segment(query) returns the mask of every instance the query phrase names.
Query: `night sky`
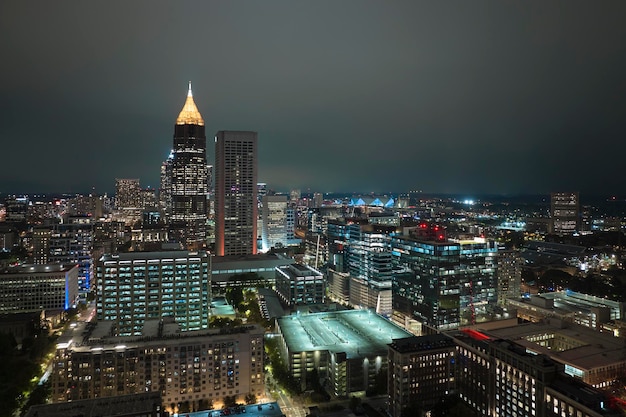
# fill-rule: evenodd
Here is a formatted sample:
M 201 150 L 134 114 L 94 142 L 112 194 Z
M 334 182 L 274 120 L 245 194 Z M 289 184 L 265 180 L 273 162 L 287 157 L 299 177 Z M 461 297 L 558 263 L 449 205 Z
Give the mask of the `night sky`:
M 213 134 L 219 130 L 254 130 L 259 132 L 259 180 L 278 191 L 357 192 L 401 192 L 418 189 L 431 193 L 516 194 L 571 190 L 589 194 L 624 194 L 626 187 L 626 1 L 363 1 L 203 1 L 30 2 L 0 1 L 0 138 L 2 146 L 0 165 L 0 193 L 71 192 L 113 192 L 115 178 L 140 178 L 142 186 L 158 188 L 160 166 L 171 150 L 174 122 L 185 101 L 188 80 L 192 81 L 195 101 L 206 123 L 209 164 L 214 158 Z

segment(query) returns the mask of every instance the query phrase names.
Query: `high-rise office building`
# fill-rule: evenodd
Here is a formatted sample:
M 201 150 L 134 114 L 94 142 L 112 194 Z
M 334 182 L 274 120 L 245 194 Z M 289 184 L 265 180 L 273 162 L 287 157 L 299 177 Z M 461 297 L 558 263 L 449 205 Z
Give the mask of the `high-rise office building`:
M 49 264 L 65 264 L 78 265 L 79 269 L 78 277 L 79 291 L 82 298 L 86 297 L 88 292 L 94 290 L 93 273 L 93 261 L 92 254 L 94 243 L 94 218 L 89 216 L 67 216 L 62 223 L 48 226 L 40 225 L 33 228 L 33 263 L 38 265 Z
M 415 406 L 425 410 L 430 410 L 443 398 L 454 391 L 455 387 L 454 371 L 456 346 L 452 338 L 442 334 L 433 334 L 417 337 L 413 337 L 394 340 L 389 346 L 388 359 L 388 387 L 389 409 L 392 416 L 408 415 L 405 409 L 410 406 Z
M 551 195 L 551 206 L 552 228 L 552 232 L 558 234 L 572 234 L 580 229 L 580 219 L 579 196 L 578 192 L 553 192 Z
M 206 243 L 206 236 L 208 184 L 208 170 L 206 154 L 206 141 L 204 121 L 194 102 L 190 82 L 186 101 L 176 121 L 173 142 L 171 174 L 171 227 L 172 235 L 188 249 L 193 250 L 205 247 Z
M 514 250 L 506 250 L 502 251 L 498 251 L 497 288 L 497 304 L 505 308 L 508 299 L 519 299 L 521 295 L 521 277 L 523 260 L 519 252 Z
M 248 131 L 218 131 L 215 138 L 216 149 L 215 164 L 215 221 L 216 237 L 215 251 L 217 256 L 257 254 L 257 218 L 258 214 L 257 185 L 257 133 Z
M 263 250 L 266 251 L 276 247 L 282 247 L 287 246 L 287 195 L 275 195 L 271 196 L 267 195 L 262 198 L 262 236 Z
M 440 232 L 433 238 L 418 238 L 405 235 L 392 236 L 391 252 L 394 256 L 394 263 L 403 273 L 394 273 L 394 303 L 396 307 L 429 325 L 438 329 L 447 329 L 474 323 L 480 315 L 487 313 L 490 305 L 496 304 L 497 296 L 497 248 L 494 242 L 481 238 L 465 241 L 440 240 Z
M 117 209 L 135 209 L 141 207 L 141 191 L 139 179 L 116 179 L 116 184 L 115 205 Z
M 159 203 L 159 207 L 167 219 L 171 213 L 172 199 L 171 200 L 172 183 L 173 150 L 166 160 L 162 163 L 160 173 Z

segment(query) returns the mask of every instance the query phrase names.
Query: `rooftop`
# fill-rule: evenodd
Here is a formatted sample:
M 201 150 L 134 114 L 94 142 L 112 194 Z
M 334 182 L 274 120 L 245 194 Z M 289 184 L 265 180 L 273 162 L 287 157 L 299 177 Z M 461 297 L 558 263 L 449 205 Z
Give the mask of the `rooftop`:
M 407 353 L 425 351 L 446 348 L 453 348 L 455 345 L 453 339 L 443 334 L 434 334 L 432 335 L 418 336 L 407 338 L 392 340 L 394 341 L 390 345 L 391 348 L 400 353 Z
M 594 369 L 624 361 L 626 360 L 626 350 L 623 339 L 614 336 L 610 333 L 601 333 L 580 325 L 568 324 L 564 328 L 560 322 L 554 324 L 548 321 L 541 323 L 525 323 L 510 327 L 486 331 L 484 333 L 495 338 L 509 339 L 537 354 L 545 354 L 557 361 L 584 370 Z M 557 337 L 561 340 L 566 340 L 570 345 L 575 346 L 569 349 L 558 351 L 544 347 L 533 341 L 542 338 Z
M 199 257 L 200 258 L 205 258 L 209 256 L 207 252 L 203 251 L 193 252 L 181 250 L 179 251 L 167 251 L 145 252 L 131 252 L 116 254 L 115 255 L 107 254 L 102 257 L 102 261 L 128 261 L 174 259 L 182 259 Z
M 70 416 L 93 417 L 104 417 L 138 415 L 151 415 L 154 410 L 161 405 L 161 400 L 160 393 L 156 392 L 145 393 L 93 399 L 79 400 L 70 402 L 40 405 L 36 405 L 29 408 L 26 417 L 63 417 Z
M 47 264 L 43 265 L 25 264 L 13 267 L 10 267 L 1 271 L 2 274 L 12 275 L 13 274 L 23 274 L 27 275 L 34 274 L 51 273 L 68 272 L 77 265 L 75 264 L 69 264 Z
M 347 310 L 343 311 L 306 314 L 297 314 L 283 317 L 278 319 L 278 323 L 285 341 L 291 352 L 326 350 L 337 353 L 345 352 L 348 359 L 372 355 L 386 355 L 388 345 L 395 339 L 411 337 L 412 335 L 381 316 L 369 310 Z

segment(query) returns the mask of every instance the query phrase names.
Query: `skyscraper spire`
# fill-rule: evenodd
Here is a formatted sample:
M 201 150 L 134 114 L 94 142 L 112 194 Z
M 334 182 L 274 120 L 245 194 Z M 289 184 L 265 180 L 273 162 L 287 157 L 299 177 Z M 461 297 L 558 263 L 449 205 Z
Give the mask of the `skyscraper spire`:
M 184 106 L 177 119 L 174 129 L 172 160 L 169 167 L 165 167 L 171 179 L 170 184 L 171 190 L 170 194 L 171 206 L 169 219 L 170 229 L 170 237 L 174 239 L 190 250 L 198 250 L 206 246 L 207 198 L 209 187 L 209 169 L 206 158 L 206 139 L 204 121 L 194 102 L 190 81 L 187 97 Z
M 176 125 L 192 124 L 204 126 L 204 121 L 194 102 L 192 92 L 191 85 L 191 81 L 189 81 L 189 87 L 186 101 L 176 121 Z

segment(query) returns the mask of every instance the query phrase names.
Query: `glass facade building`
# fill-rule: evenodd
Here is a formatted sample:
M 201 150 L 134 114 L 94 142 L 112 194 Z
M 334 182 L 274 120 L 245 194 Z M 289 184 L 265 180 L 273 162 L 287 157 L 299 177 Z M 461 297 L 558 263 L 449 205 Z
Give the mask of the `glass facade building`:
M 405 298 L 408 302 L 411 314 L 428 325 L 441 329 L 458 327 L 460 323 L 460 277 L 458 270 L 460 263 L 460 246 L 456 243 L 433 241 L 420 241 L 404 236 L 394 236 L 391 241 L 392 251 L 396 264 L 407 273 L 398 274 L 394 278 L 394 296 Z

